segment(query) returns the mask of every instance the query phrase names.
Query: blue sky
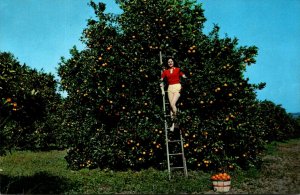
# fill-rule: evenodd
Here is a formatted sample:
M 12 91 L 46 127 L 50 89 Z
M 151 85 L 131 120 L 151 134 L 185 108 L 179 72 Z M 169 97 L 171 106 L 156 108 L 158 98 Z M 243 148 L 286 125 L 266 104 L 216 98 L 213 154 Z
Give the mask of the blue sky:
M 204 31 L 206 33 L 210 31 L 215 23 L 221 27 L 220 35 L 225 37 L 225 33 L 230 37 L 238 37 L 240 46 L 250 46 L 254 45 L 258 47 L 259 51 L 256 64 L 248 67 L 245 76 L 249 78 L 251 83 L 267 82 L 266 88 L 257 92 L 258 99 L 263 100 L 270 100 L 277 104 L 281 104 L 288 112 L 300 112 L 300 23 L 298 22 L 300 17 L 300 0 L 198 0 L 199 3 L 203 3 L 204 13 L 207 20 Z M 90 0 L 0 0 L 0 51 L 12 52 L 19 61 L 39 70 L 56 74 L 56 69 L 62 56 L 68 58 L 70 50 L 75 44 L 79 50 L 84 48 L 79 39 L 84 28 L 85 28 L 87 19 L 94 16 L 92 8 L 87 5 Z M 102 0 L 107 6 L 107 12 L 120 13 L 118 6 L 114 2 L 114 0 Z

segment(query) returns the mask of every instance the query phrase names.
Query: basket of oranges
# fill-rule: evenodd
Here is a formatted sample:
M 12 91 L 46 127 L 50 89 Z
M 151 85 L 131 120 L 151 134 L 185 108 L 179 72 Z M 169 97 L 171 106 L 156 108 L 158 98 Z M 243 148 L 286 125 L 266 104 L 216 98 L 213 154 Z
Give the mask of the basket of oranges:
M 228 192 L 230 190 L 231 182 L 231 178 L 229 174 L 225 173 L 219 173 L 212 175 L 211 178 L 213 186 L 214 191 L 221 192 Z

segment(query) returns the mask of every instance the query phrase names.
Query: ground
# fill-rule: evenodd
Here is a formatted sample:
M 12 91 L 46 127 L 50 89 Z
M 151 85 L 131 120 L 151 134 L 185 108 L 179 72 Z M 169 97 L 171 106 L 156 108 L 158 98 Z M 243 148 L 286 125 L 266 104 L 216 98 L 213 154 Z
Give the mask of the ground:
M 64 158 L 67 150 L 59 151 L 52 151 L 43 152 L 21 151 L 16 151 L 4 156 L 0 157 L 0 193 L 9 194 L 31 193 L 46 194 L 52 193 L 57 194 L 105 194 L 109 193 L 118 194 L 189 194 L 220 194 L 211 190 L 210 173 L 195 171 L 189 171 L 189 178 L 178 177 L 170 182 L 167 178 L 167 171 L 161 171 L 153 169 L 149 169 L 138 171 L 133 171 L 129 170 L 125 172 L 106 170 L 93 169 L 95 170 L 84 169 L 77 171 L 66 169 L 67 164 Z M 300 138 L 289 140 L 286 142 L 276 142 L 267 145 L 267 149 L 263 156 L 262 169 L 238 170 L 232 172 L 231 190 L 226 194 L 300 194 Z
M 300 194 L 300 144 L 299 140 L 296 141 L 288 144 L 282 143 L 276 144 L 277 151 L 274 153 L 263 157 L 263 162 L 261 172 L 261 176 L 257 178 L 244 182 L 241 186 L 234 186 L 234 184 L 228 194 Z M 215 194 L 218 192 L 209 191 L 208 194 Z

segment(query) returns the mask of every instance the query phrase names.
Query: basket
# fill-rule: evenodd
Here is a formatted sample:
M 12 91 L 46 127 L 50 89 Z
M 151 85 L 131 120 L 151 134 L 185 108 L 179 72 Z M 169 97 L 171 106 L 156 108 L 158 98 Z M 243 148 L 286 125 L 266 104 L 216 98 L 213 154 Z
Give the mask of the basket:
M 221 192 L 227 192 L 229 191 L 231 186 L 231 182 L 230 180 L 226 181 L 222 180 L 217 180 L 213 181 L 213 187 L 214 191 Z

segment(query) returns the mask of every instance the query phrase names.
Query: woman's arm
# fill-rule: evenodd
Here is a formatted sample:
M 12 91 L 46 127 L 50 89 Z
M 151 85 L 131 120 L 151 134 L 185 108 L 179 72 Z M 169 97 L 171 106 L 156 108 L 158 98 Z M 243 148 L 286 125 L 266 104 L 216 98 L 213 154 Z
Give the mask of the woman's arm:
M 160 86 L 163 97 L 165 94 L 164 87 L 163 78 L 161 78 L 160 81 Z
M 179 75 L 184 78 L 186 79 L 187 78 L 185 74 L 180 70 L 182 69 L 179 69 Z
M 164 82 L 163 84 L 163 78 L 161 78 L 160 81 L 160 86 L 163 86 Z

